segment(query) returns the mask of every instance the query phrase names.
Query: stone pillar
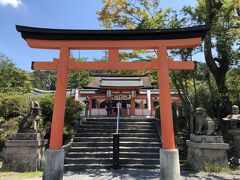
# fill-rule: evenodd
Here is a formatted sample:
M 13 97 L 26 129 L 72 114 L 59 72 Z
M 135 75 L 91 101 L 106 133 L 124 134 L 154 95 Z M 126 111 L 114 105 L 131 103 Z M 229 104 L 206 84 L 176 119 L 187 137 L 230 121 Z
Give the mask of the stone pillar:
M 151 114 L 151 91 L 149 90 L 147 90 L 147 98 L 148 110 L 147 117 L 150 118 Z
M 47 149 L 45 155 L 45 160 L 43 176 L 43 180 L 61 180 L 63 179 L 64 161 L 64 149 L 57 150 Z
M 176 180 L 180 179 L 180 169 L 179 158 L 179 154 L 178 149 L 160 149 L 160 179 L 167 180 Z
M 187 162 L 194 170 L 198 171 L 203 170 L 205 165 L 216 165 L 228 167 L 228 164 L 227 151 L 229 148 L 229 144 L 225 143 L 224 144 L 223 138 L 224 137 L 220 136 L 198 135 L 191 134 L 190 136 L 190 140 L 187 140 L 188 149 Z
M 132 96 L 131 99 L 131 111 L 130 109 L 131 113 L 130 111 L 131 116 L 135 116 L 135 100 Z
M 17 133 L 16 135 L 12 136 L 13 137 L 5 142 L 5 147 L 3 151 L 3 170 L 6 171 L 13 171 L 22 172 L 31 171 L 35 171 L 43 167 L 45 148 L 45 144 L 48 142 L 42 138 L 40 133 Z
M 236 165 L 240 165 L 240 129 L 230 129 L 229 132 L 230 133 L 233 135 L 234 140 L 233 144 L 234 143 L 233 147 L 234 153 L 234 162 Z

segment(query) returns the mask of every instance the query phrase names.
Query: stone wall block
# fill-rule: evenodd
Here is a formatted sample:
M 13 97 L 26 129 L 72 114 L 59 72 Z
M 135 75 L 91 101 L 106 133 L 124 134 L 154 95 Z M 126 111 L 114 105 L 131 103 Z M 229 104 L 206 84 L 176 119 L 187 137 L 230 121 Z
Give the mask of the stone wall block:
M 4 148 L 4 154 L 17 154 L 18 152 L 18 147 L 8 147 Z
M 225 143 L 221 143 L 220 139 L 223 139 L 217 135 L 216 139 L 213 135 L 213 137 L 207 138 L 211 140 L 207 141 L 212 143 L 201 142 L 197 141 L 203 137 L 197 137 L 193 140 L 198 140 L 196 141 L 187 141 L 188 149 L 187 162 L 193 169 L 198 171 L 203 170 L 206 165 L 214 165 L 223 166 L 227 167 L 228 165 L 227 149 L 229 149 L 229 145 Z M 214 139 L 220 143 L 215 142 L 213 141 Z M 197 136 L 199 135 L 195 135 L 193 136 Z
M 42 136 L 38 133 L 19 133 L 15 135 L 10 139 L 5 142 L 5 148 L 3 152 L 3 160 L 4 158 L 3 166 L 3 170 L 8 171 L 16 171 L 20 172 L 29 171 L 36 171 L 37 169 L 41 169 L 43 164 L 42 161 L 44 160 L 43 153 L 45 148 L 46 140 L 41 139 Z
M 20 154 L 27 154 L 31 153 L 31 151 L 32 147 L 19 147 L 18 152 Z
M 7 164 L 12 162 L 12 155 L 11 154 L 7 154 L 3 156 L 3 164 Z

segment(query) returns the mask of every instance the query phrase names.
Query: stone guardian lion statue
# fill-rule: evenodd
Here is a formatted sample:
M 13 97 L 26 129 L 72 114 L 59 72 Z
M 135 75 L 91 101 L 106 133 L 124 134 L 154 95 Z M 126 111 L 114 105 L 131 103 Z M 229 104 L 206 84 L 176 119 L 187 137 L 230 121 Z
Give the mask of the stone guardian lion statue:
M 205 108 L 199 107 L 197 108 L 196 109 L 195 115 L 196 121 L 196 129 L 195 134 L 208 135 L 212 135 L 215 131 L 215 123 L 208 115 Z
M 22 117 L 20 117 L 19 131 L 18 131 L 19 133 L 32 132 L 37 132 L 38 130 L 38 120 L 39 120 L 41 115 L 42 115 L 39 103 L 35 101 L 33 101 L 31 107 L 30 112 L 26 115 Z

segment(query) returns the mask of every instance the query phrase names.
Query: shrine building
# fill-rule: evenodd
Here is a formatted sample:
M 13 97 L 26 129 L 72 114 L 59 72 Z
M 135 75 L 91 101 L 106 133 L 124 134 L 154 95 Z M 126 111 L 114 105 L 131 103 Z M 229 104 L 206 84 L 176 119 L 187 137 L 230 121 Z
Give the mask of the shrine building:
M 91 76 L 90 80 L 88 84 L 82 88 L 78 90 L 78 99 L 84 102 L 87 98 L 89 102 L 89 107 L 88 116 L 90 117 L 107 116 L 106 105 L 107 107 L 107 102 L 110 102 L 111 108 L 111 112 L 110 116 L 114 116 L 117 114 L 114 110 L 118 101 L 121 101 L 122 107 L 121 116 L 155 116 L 155 109 L 158 104 L 159 106 L 159 89 L 154 89 L 152 82 L 152 77 L 148 76 L 120 76 L 112 74 L 100 74 Z M 179 114 L 178 109 L 180 103 L 180 99 L 178 93 L 171 91 L 171 100 L 172 104 L 176 105 L 176 114 Z

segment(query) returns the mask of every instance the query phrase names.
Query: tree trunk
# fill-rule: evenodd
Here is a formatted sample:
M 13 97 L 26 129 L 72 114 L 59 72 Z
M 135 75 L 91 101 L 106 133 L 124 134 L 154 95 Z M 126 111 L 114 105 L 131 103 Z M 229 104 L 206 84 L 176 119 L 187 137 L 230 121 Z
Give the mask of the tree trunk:
M 176 77 L 176 74 L 173 72 L 171 72 L 171 78 L 173 83 L 177 90 L 181 100 L 183 103 L 183 105 L 186 117 L 186 121 L 188 125 L 188 135 L 190 138 L 190 134 L 194 132 L 194 128 L 193 124 L 194 120 L 194 108 L 188 95 L 186 92 L 186 88 L 184 87 L 184 83 L 182 81 L 182 77 L 180 76 Z
M 219 67 L 216 63 L 213 57 L 212 50 L 212 42 L 211 29 L 206 35 L 205 39 L 204 40 L 204 52 L 206 63 L 209 68 L 210 72 L 212 73 L 217 85 L 218 91 L 220 95 L 220 100 L 221 102 L 220 107 L 219 118 L 225 117 L 227 115 L 231 112 L 230 107 L 231 105 L 228 94 L 228 89 L 225 82 L 225 78 L 226 74 L 229 69 L 230 62 L 226 59 L 219 59 Z M 214 15 L 212 11 L 213 9 L 212 4 L 209 0 L 205 0 L 206 6 L 207 17 L 206 22 L 211 28 Z

